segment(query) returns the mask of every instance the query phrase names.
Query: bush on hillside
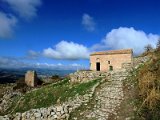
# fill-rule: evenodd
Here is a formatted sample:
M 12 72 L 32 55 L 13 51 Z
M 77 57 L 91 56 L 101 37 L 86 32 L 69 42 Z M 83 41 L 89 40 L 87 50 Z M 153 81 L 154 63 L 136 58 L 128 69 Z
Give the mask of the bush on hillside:
M 145 49 L 145 52 L 151 52 L 149 51 L 153 50 L 153 48 L 151 44 L 147 44 L 149 45 L 146 45 L 144 49 Z

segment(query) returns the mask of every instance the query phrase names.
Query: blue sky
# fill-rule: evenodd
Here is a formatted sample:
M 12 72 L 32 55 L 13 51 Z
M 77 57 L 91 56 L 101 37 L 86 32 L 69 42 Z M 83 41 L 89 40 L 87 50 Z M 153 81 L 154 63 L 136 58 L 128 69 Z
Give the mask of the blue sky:
M 83 68 L 89 66 L 89 55 L 91 52 L 104 50 L 132 48 L 135 54 L 141 54 L 145 45 L 151 44 L 154 48 L 159 37 L 160 33 L 160 1 L 158 0 L 0 0 L 0 67 L 42 67 L 55 68 L 59 67 L 61 68 L 70 69 L 79 67 Z

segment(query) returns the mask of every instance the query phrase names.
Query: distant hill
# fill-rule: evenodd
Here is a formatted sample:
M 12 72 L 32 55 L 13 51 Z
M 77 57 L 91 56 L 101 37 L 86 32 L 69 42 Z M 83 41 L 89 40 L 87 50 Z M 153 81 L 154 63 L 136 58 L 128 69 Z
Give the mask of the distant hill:
M 74 70 L 56 70 L 48 69 L 32 68 L 27 68 L 11 69 L 2 69 L 1 67 L 0 72 L 0 84 L 11 83 L 13 83 L 18 79 L 22 77 L 24 77 L 24 76 L 26 72 L 26 71 L 31 70 L 35 70 L 37 73 L 39 77 L 44 76 L 48 76 L 57 75 L 62 76 L 62 77 L 74 72 L 76 71 Z

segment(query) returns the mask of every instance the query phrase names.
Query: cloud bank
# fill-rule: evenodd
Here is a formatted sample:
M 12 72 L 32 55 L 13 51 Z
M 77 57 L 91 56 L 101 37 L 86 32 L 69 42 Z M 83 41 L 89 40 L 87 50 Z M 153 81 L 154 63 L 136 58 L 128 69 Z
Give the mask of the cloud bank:
M 6 14 L 2 12 L 0 12 L 0 38 L 8 38 L 12 36 L 14 27 L 16 26 L 18 19 L 17 21 L 16 17 L 14 17 L 14 16 L 10 14 Z
M 64 41 L 62 41 L 60 42 L 52 48 L 48 48 L 43 50 L 43 55 L 46 57 L 54 59 L 58 59 L 71 60 L 84 59 L 88 59 L 89 57 L 89 52 L 88 48 L 83 45 L 77 43 Z
M 37 6 L 38 8 L 41 4 L 41 0 L 2 0 L 7 3 L 8 3 L 8 4 L 12 10 L 16 12 L 20 17 L 27 19 L 27 20 L 32 18 L 36 16 L 37 12 Z
M 82 24 L 86 30 L 90 32 L 95 31 L 95 25 L 96 25 L 93 19 L 90 15 L 86 14 L 83 14 L 82 19 Z
M 135 54 L 139 54 L 143 52 L 144 52 L 144 46 L 148 45 L 146 44 L 151 44 L 154 48 L 156 45 L 156 43 L 160 36 L 156 34 L 152 34 L 152 33 L 147 34 L 143 31 L 139 30 L 136 30 L 132 27 L 129 28 L 125 27 L 119 27 L 121 28 L 111 30 L 110 32 L 106 34 L 105 38 L 100 43 L 93 45 L 92 49 L 95 50 L 99 50 L 116 49 L 120 49 L 131 48 L 133 49 Z
M 137 55 L 142 53 L 143 51 L 144 53 L 144 48 L 147 44 L 151 44 L 154 48 L 156 46 L 157 40 L 158 40 L 160 36 L 152 33 L 147 34 L 143 31 L 139 30 L 136 30 L 132 27 L 129 28 L 125 27 L 119 27 L 121 28 L 113 29 L 109 32 L 106 35 L 98 44 L 94 44 L 93 46 L 89 47 L 84 46 L 84 45 L 72 42 L 62 41 L 57 44 L 52 48 L 51 47 L 44 49 L 42 53 L 44 57 L 50 58 L 53 59 L 70 60 L 89 59 L 89 54 L 92 52 L 106 50 L 126 49 L 130 48 L 133 49 L 134 53 L 135 54 Z M 31 52 L 32 54 L 36 55 L 38 54 L 32 51 Z
M 149 44 L 150 44 L 154 47 L 156 47 L 156 45 L 157 41 L 160 37 L 159 35 L 150 33 L 148 34 L 141 30 L 136 30 L 132 27 L 129 28 L 125 27 L 119 27 L 121 28 L 113 29 L 109 32 L 106 35 L 99 43 L 92 45 L 94 46 L 88 47 L 84 46 L 84 45 L 72 42 L 64 41 L 64 40 L 59 42 L 58 44 L 54 45 L 54 47 L 50 47 L 45 49 L 41 52 L 39 53 L 34 51 L 30 51 L 30 53 L 33 57 L 41 54 L 42 57 L 42 55 L 45 57 L 53 59 L 68 60 L 72 60 L 89 59 L 89 55 L 91 52 L 107 50 L 126 49 L 130 48 L 133 49 L 135 55 L 142 54 L 140 53 L 144 52 L 144 47 Z
M 85 69 L 84 66 L 81 65 L 76 63 L 71 64 L 67 65 L 62 64 L 60 63 L 56 64 L 40 63 L 36 62 L 38 63 L 33 63 L 25 62 L 19 58 L 9 57 L 0 57 L 0 68 L 39 68 L 59 70 L 74 70 L 81 69 Z
M 18 58 L 10 57 L 0 57 L 0 68 L 15 68 L 28 66 L 28 64 L 23 62 L 24 61 L 20 61 Z

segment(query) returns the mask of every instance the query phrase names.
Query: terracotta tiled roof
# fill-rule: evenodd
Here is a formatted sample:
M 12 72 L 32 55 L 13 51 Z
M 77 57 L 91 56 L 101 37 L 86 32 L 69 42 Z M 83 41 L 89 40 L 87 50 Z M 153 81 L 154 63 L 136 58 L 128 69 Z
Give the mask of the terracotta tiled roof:
M 90 56 L 97 55 L 104 55 L 117 54 L 132 54 L 132 49 L 124 49 L 120 50 L 111 50 L 105 51 L 95 52 L 91 54 L 90 55 Z

